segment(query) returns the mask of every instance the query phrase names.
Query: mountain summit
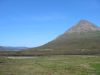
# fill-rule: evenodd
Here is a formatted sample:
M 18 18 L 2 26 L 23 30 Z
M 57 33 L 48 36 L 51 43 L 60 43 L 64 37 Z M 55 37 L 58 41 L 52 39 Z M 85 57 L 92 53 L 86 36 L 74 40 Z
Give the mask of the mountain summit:
M 98 27 L 94 24 L 86 20 L 80 20 L 77 24 L 68 30 L 68 32 L 72 33 L 73 32 L 83 32 L 96 31 L 100 30 L 99 27 Z

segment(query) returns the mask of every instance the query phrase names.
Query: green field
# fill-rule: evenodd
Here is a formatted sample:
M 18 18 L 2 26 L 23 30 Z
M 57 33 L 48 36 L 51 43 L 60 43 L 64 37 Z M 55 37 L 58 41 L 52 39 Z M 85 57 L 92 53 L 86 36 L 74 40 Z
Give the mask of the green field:
M 15 57 L 7 58 L 6 57 L 4 58 L 5 57 L 0 58 L 0 75 L 100 75 L 100 56 L 83 55 L 57 55 L 55 56 L 41 56 L 30 58 Z

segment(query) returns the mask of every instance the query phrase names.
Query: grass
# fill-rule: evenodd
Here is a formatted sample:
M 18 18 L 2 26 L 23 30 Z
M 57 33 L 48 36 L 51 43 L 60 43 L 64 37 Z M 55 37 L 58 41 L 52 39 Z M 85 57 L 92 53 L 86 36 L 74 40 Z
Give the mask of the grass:
M 100 75 L 100 56 L 93 56 L 85 55 L 87 56 L 83 55 L 59 55 L 57 56 L 42 56 L 30 58 L 0 58 L 0 75 Z
M 100 75 L 100 63 L 95 63 L 97 64 L 92 63 L 91 65 L 95 70 L 97 75 Z

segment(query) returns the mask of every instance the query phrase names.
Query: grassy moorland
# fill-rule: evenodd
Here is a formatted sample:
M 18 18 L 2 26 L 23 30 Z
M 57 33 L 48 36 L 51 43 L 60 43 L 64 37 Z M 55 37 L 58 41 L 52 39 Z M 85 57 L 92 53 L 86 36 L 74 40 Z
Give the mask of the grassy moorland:
M 17 57 L 3 58 L 5 57 L 0 58 L 0 75 L 100 75 L 100 56 L 83 55 L 57 55 L 55 56 L 42 56 L 30 58 Z

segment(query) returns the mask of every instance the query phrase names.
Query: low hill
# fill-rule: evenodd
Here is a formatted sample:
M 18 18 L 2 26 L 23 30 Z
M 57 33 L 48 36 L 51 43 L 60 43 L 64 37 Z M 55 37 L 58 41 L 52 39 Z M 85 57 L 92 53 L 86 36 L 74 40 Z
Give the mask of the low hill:
M 23 50 L 28 48 L 26 47 L 10 47 L 4 46 L 0 46 L 0 51 L 18 51 Z

